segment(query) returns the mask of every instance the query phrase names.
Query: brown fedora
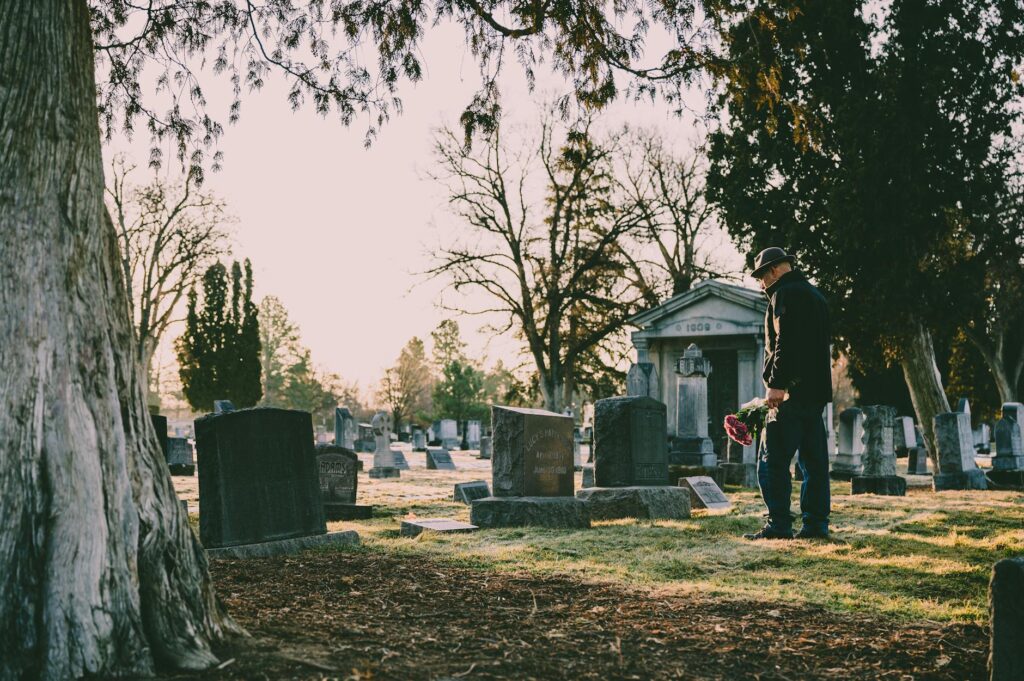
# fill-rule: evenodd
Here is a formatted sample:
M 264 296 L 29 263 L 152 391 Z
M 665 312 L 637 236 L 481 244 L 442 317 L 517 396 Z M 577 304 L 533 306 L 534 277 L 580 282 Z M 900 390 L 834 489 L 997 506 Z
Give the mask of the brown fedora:
M 760 252 L 754 259 L 754 267 L 750 274 L 750 276 L 756 279 L 761 277 L 765 272 L 773 266 L 784 262 L 795 263 L 795 258 L 785 252 L 782 248 L 776 247 L 769 247 Z

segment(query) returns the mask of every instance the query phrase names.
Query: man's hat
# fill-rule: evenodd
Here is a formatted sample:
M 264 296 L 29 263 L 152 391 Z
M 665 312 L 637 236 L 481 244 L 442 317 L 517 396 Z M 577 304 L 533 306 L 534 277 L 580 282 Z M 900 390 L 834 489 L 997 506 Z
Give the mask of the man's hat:
M 795 258 L 785 252 L 782 248 L 776 247 L 769 247 L 760 252 L 754 259 L 754 267 L 750 274 L 754 279 L 759 278 L 773 266 L 784 262 L 795 263 Z

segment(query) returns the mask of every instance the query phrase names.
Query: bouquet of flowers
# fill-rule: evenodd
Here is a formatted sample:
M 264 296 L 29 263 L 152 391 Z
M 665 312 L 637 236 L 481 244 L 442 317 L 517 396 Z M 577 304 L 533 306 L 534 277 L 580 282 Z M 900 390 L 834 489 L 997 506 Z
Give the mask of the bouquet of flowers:
M 741 445 L 750 445 L 764 426 L 769 410 L 767 402 L 762 398 L 756 398 L 742 405 L 736 414 L 726 415 L 724 423 L 724 427 L 729 438 Z

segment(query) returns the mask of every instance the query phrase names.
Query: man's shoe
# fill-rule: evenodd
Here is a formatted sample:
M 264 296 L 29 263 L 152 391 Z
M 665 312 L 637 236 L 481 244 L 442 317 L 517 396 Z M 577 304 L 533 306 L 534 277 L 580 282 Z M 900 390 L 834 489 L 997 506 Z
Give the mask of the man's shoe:
M 795 536 L 796 539 L 830 539 L 830 535 L 828 529 L 809 528 L 804 525 Z
M 784 531 L 768 523 L 762 529 L 755 533 L 747 533 L 742 536 L 748 540 L 775 539 L 783 539 L 788 540 L 793 538 L 792 530 Z

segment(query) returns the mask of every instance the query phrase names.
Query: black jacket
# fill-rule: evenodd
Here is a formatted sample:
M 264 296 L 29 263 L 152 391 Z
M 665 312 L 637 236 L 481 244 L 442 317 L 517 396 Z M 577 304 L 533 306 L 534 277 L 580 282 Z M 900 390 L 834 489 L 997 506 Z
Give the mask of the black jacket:
M 765 353 L 763 379 L 768 388 L 787 389 L 791 398 L 805 404 L 824 405 L 832 400 L 830 343 L 830 327 L 827 303 L 823 295 L 798 270 L 786 273 L 764 291 L 769 299 L 765 320 Z

